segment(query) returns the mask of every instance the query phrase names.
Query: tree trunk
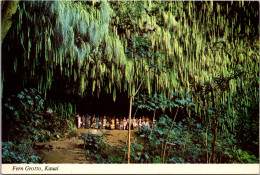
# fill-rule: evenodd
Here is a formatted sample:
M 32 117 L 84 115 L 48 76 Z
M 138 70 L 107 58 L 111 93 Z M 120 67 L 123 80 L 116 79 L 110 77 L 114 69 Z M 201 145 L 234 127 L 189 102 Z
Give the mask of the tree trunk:
M 182 153 L 182 157 L 184 160 L 184 155 L 186 147 L 186 143 L 188 138 L 187 135 L 189 134 L 187 134 L 183 137 L 185 137 L 184 140 L 185 140 L 184 143 Z
M 13 22 L 12 20 L 12 16 L 16 13 L 18 6 L 19 2 L 18 0 L 16 1 L 2 1 L 1 4 L 1 43 L 3 43 L 3 41 Z
M 189 135 L 190 128 L 190 124 L 188 121 L 188 132 L 185 136 L 184 139 L 185 137 L 185 141 L 183 146 L 182 157 L 184 160 L 184 155 L 186 147 L 186 143 L 188 138 L 187 136 Z M 189 118 L 190 118 L 190 116 L 186 108 L 186 112 Z M 187 137 L 187 138 L 186 139 L 186 137 Z
M 166 138 L 164 142 L 164 146 L 162 158 L 162 163 L 164 163 L 164 160 L 166 151 L 167 143 L 166 143 L 170 133 L 172 129 L 174 123 L 177 116 L 178 110 L 180 108 L 177 108 L 177 110 L 175 114 L 174 120 L 172 122 L 171 127 Z
M 214 129 L 214 139 L 212 145 L 212 158 L 211 162 L 214 163 L 215 163 L 215 150 L 217 138 L 217 134 L 218 130 L 217 132 L 218 126 L 218 122 L 219 118 L 217 116 L 216 123 Z
M 155 108 L 154 113 L 152 122 L 152 126 L 151 133 L 151 135 L 154 127 L 154 123 L 153 122 L 155 119 L 156 110 Z
M 208 159 L 209 161 L 208 156 L 208 148 L 207 141 L 208 143 L 207 138 L 208 126 L 207 124 L 206 131 L 206 142 L 205 140 L 206 148 L 206 157 L 207 155 L 206 159 L 206 163 L 209 163 Z
M 134 118 L 139 108 L 139 106 L 138 106 L 133 116 Z
M 132 101 L 133 97 L 131 94 L 130 99 L 129 114 L 129 120 L 128 135 L 128 165 L 130 162 L 130 149 L 131 141 L 130 143 L 131 133 L 131 117 L 132 105 Z
M 132 106 L 132 102 L 135 95 L 137 94 L 141 87 L 144 80 L 144 79 L 143 77 L 142 81 L 137 89 L 138 90 L 134 93 L 133 94 L 133 90 L 134 89 L 130 90 L 131 93 L 130 98 L 129 115 L 129 126 L 130 124 L 128 131 L 128 165 L 130 162 L 130 149 L 131 141 L 130 143 L 131 133 L 131 118 Z M 131 89 L 131 87 L 129 88 Z

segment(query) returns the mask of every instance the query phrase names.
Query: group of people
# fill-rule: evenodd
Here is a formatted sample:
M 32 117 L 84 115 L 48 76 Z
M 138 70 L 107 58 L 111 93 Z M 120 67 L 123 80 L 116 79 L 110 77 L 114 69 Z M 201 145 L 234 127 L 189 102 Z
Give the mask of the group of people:
M 152 124 L 150 120 L 147 115 L 147 117 L 140 117 L 139 119 L 134 117 L 133 118 L 131 121 L 130 125 L 129 122 L 129 118 L 123 117 L 118 118 L 114 116 L 113 117 L 99 116 L 94 116 L 96 115 L 91 116 L 87 114 L 88 115 L 82 115 L 82 116 L 78 114 L 77 117 L 77 125 L 78 129 L 82 128 L 83 129 L 87 129 L 91 128 L 96 129 L 108 129 L 115 130 L 113 129 L 122 130 L 128 130 L 130 126 L 132 130 L 138 127 L 145 127 L 143 126 L 150 127 L 155 127 L 156 121 L 154 120 Z

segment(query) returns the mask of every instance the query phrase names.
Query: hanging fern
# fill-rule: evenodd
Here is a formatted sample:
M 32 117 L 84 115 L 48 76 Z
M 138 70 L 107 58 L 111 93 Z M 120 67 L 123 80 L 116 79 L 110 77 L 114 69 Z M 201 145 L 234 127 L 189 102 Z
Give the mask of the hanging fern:
M 134 3 L 130 2 L 113 2 L 99 1 L 85 2 L 63 1 L 20 1 L 15 19 L 17 23 L 12 28 L 7 38 L 11 41 L 6 43 L 9 49 L 9 53 L 17 49 L 22 53 L 16 58 L 10 57 L 14 71 L 22 71 L 24 84 L 32 79 L 37 82 L 38 90 L 45 93 L 53 87 L 53 82 L 62 77 L 68 82 L 68 87 L 73 87 L 77 84 L 76 90 L 71 91 L 82 95 L 89 93 L 99 95 L 100 91 L 113 94 L 114 101 L 119 91 L 127 91 L 129 95 L 137 90 L 139 84 L 143 81 L 142 91 L 146 91 L 150 94 L 160 92 L 168 96 L 173 92 L 184 89 L 193 94 L 199 105 L 195 110 L 201 116 L 208 116 L 206 108 L 215 108 L 212 100 L 206 101 L 202 98 L 213 96 L 216 106 L 227 105 L 227 119 L 234 120 L 233 114 L 232 97 L 241 87 L 245 93 L 250 92 L 250 87 L 244 85 L 244 81 L 248 81 L 249 77 L 258 78 L 259 52 L 258 53 L 259 43 L 258 36 L 259 26 L 252 21 L 259 15 L 254 2 L 177 2 L 139 1 Z M 220 77 L 229 81 L 223 82 L 226 89 L 221 89 L 221 85 L 215 80 Z M 214 93 L 204 94 L 209 88 L 214 88 Z M 244 74 L 235 75 L 241 66 Z M 129 51 L 129 47 L 133 44 L 134 51 Z M 254 91 L 255 97 L 259 97 L 258 91 Z M 242 19 L 241 14 L 247 14 Z M 3 67 L 5 73 L 8 68 Z

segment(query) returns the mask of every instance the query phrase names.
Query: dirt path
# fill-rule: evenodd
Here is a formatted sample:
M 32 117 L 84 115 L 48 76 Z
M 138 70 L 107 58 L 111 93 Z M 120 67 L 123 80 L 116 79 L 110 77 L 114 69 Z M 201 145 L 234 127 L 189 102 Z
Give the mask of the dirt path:
M 79 139 L 77 138 L 79 137 L 72 137 L 74 138 L 64 140 L 62 141 L 56 141 L 44 142 L 36 143 L 36 150 L 38 155 L 42 158 L 43 158 L 46 163 L 75 163 L 79 164 L 94 163 L 89 159 L 85 156 L 85 152 L 83 148 L 83 140 Z M 104 139 L 110 146 L 119 148 L 125 144 L 126 144 L 127 138 L 127 131 L 111 130 L 103 130 L 108 132 L 107 133 L 104 137 Z M 94 134 L 96 133 L 100 133 L 101 135 L 101 131 L 94 129 L 79 129 L 77 132 L 78 136 L 85 134 L 87 134 L 89 130 L 90 131 Z

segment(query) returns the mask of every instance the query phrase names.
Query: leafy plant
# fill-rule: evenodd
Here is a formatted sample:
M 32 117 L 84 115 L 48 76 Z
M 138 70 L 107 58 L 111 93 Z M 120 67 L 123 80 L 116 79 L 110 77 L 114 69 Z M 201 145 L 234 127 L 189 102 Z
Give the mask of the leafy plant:
M 204 153 L 205 153 L 204 148 L 204 144 L 200 135 L 203 135 L 203 129 L 200 129 L 200 125 L 194 124 L 195 120 L 191 121 L 187 121 L 187 118 L 177 123 L 175 121 L 171 131 L 171 125 L 172 119 L 167 116 L 168 115 L 163 115 L 158 122 L 155 129 L 151 135 L 151 129 L 147 127 L 140 128 L 137 134 L 139 137 L 139 142 L 136 144 L 142 144 L 143 147 L 142 154 L 146 159 L 148 163 L 155 163 L 162 162 L 163 156 L 163 150 L 164 142 L 166 145 L 166 152 L 165 156 L 166 162 L 171 163 L 181 163 L 188 162 L 192 163 L 197 162 L 205 162 Z M 188 128 L 187 126 L 188 122 L 192 128 L 188 133 Z M 186 147 L 185 154 L 182 153 Z M 198 137 L 191 137 L 191 135 L 196 136 Z
M 92 151 L 93 153 L 97 153 L 100 152 L 100 147 L 103 143 L 104 145 L 104 141 L 101 134 L 92 134 L 90 131 L 88 134 L 80 136 L 78 137 L 84 141 L 84 149 L 86 149 Z
M 7 139 L 11 138 L 10 137 L 11 134 L 14 140 L 21 140 L 22 137 L 25 140 L 36 142 L 39 141 L 46 141 L 46 135 L 48 135 L 48 131 L 44 130 L 46 123 L 44 123 L 43 113 L 44 105 L 44 101 L 41 97 L 40 93 L 35 89 L 31 88 L 29 89 L 25 89 L 15 96 L 12 96 L 4 102 L 4 116 L 7 121 L 5 123 L 10 130 L 8 135 L 4 135 L 9 137 Z
M 4 107 L 3 111 L 4 117 L 4 129 L 9 133 L 4 135 L 6 141 L 11 139 L 18 141 L 24 140 L 30 142 L 48 141 L 50 139 L 66 137 L 65 136 L 66 133 L 71 132 L 76 129 L 74 122 L 74 116 L 70 114 L 70 117 L 66 120 L 61 117 L 59 113 L 48 108 L 47 112 L 44 109 L 44 101 L 41 96 L 41 94 L 35 89 L 31 88 L 29 89 L 25 89 L 19 93 L 15 97 L 14 95 L 7 99 L 4 103 Z
M 75 119 L 75 115 L 72 115 L 72 114 L 66 119 L 60 116 L 62 115 L 54 110 L 52 113 L 45 112 L 44 115 L 43 123 L 45 123 L 45 125 L 44 129 L 48 132 L 49 132 L 49 139 L 60 139 L 68 137 L 66 136 L 74 135 L 75 137 L 77 129 L 74 121 Z
M 2 142 L 2 162 L 5 163 L 42 163 L 43 161 L 39 156 L 35 155 L 36 153 L 30 144 L 26 143 L 16 145 L 12 142 Z
M 167 125 L 164 127 L 169 127 L 167 131 L 169 133 L 163 136 L 162 153 L 162 163 L 164 163 L 166 149 L 169 142 L 166 140 L 170 139 L 172 130 L 173 129 L 173 125 L 178 114 L 179 109 L 187 108 L 185 109 L 190 112 L 195 110 L 194 109 L 195 103 L 192 102 L 191 97 L 186 91 L 177 91 L 177 93 L 173 92 L 170 98 L 168 98 L 162 95 L 155 94 L 151 97 L 147 95 L 141 94 L 140 96 L 134 104 L 137 105 L 137 109 L 139 108 L 143 108 L 149 110 L 153 110 L 154 112 L 153 120 L 154 122 L 156 111 L 156 110 L 160 109 L 165 112 L 165 109 L 170 109 L 175 108 L 176 110 L 175 115 L 174 113 L 173 121 L 167 121 L 165 122 L 171 125 Z M 186 140 L 184 143 L 184 151 L 185 149 Z M 150 135 L 151 135 L 153 131 L 152 129 Z
M 110 154 L 112 155 L 108 156 L 109 162 L 114 163 L 122 163 L 123 161 L 123 157 L 120 157 L 116 155 Z
M 254 155 L 247 154 L 249 153 L 246 151 L 240 150 L 242 149 L 238 149 L 236 150 L 235 148 L 234 152 L 234 156 L 237 160 L 236 159 L 234 163 L 259 163 L 259 158 L 258 158 Z
M 99 163 L 110 163 L 110 161 L 106 155 L 105 156 L 104 151 L 108 146 L 103 139 L 103 135 L 99 134 L 92 134 L 89 130 L 88 134 L 80 136 L 78 137 L 84 141 L 84 149 L 86 149 L 87 155 L 87 156 L 92 158 L 98 162 Z

